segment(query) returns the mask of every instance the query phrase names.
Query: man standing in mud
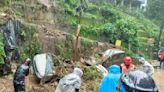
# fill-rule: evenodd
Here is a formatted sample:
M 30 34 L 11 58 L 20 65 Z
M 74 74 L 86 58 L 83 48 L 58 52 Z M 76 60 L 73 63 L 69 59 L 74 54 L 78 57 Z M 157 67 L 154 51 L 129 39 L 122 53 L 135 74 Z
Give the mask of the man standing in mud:
M 25 92 L 25 77 L 28 76 L 29 72 L 29 68 L 30 62 L 31 61 L 28 57 L 24 62 L 24 63 L 18 66 L 16 71 L 14 75 L 14 81 L 13 79 L 14 88 L 14 92 Z

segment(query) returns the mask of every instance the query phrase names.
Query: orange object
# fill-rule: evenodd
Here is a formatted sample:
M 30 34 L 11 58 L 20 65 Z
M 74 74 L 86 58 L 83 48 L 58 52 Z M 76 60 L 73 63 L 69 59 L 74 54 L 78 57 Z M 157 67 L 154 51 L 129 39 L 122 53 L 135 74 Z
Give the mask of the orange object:
M 135 69 L 135 65 L 133 64 L 131 64 L 128 66 L 123 63 L 121 64 L 122 72 L 122 73 L 126 73 L 127 71 Z
M 159 57 L 161 57 L 159 58 L 163 60 L 164 58 L 164 53 L 160 53 Z
M 129 66 L 132 62 L 132 58 L 128 56 L 126 56 L 123 60 L 124 64 L 127 66 Z

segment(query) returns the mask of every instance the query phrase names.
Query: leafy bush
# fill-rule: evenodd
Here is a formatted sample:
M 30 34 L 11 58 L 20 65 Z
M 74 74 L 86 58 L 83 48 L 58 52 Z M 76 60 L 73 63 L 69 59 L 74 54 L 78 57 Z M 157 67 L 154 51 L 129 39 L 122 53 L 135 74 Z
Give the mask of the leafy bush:
M 35 55 L 38 53 L 40 53 L 41 49 L 40 44 L 38 41 L 32 41 L 26 48 L 22 48 L 20 49 L 21 57 L 21 61 L 22 61 L 26 58 L 31 58 L 31 60 L 34 56 Z
M 81 39 L 81 42 L 82 46 L 85 46 L 83 47 L 87 49 L 91 47 L 91 42 L 85 39 Z
M 94 15 L 89 13 L 85 13 L 84 16 L 85 18 L 90 19 L 97 19 L 97 16 Z
M 138 31 L 138 27 L 136 26 L 137 24 L 134 19 L 133 19 L 129 17 L 126 18 L 128 19 L 122 19 L 117 21 L 116 24 L 116 28 L 118 29 L 116 29 L 119 36 L 117 36 L 121 38 L 118 38 L 122 40 L 124 44 L 123 43 L 124 47 L 128 48 L 129 43 L 130 45 L 131 43 L 132 47 L 137 48 L 138 46 L 138 39 L 137 41 L 138 37 L 137 32 Z M 133 49 L 134 51 L 137 49 Z
M 116 30 L 115 25 L 114 25 L 110 23 L 107 23 L 105 24 L 99 27 L 101 28 L 99 30 L 100 36 L 104 36 L 106 39 L 108 41 L 112 43 L 115 43 L 113 42 L 117 39 L 116 35 L 117 37 L 116 32 Z
M 76 0 L 65 0 L 65 3 L 67 3 L 71 5 L 74 5 L 76 2 Z
M 81 28 L 80 35 L 88 38 L 95 39 L 97 38 L 98 34 L 96 28 L 93 27 L 89 25 L 81 25 Z
M 64 59 L 72 58 L 72 53 L 73 51 L 67 47 L 66 48 L 65 44 L 59 44 L 61 45 L 57 45 L 57 49 L 61 57 Z
M 71 8 L 69 4 L 65 4 L 65 13 L 71 15 L 75 15 L 76 13 L 75 11 L 72 7 Z
M 24 41 L 20 49 L 21 59 L 22 60 L 24 60 L 26 58 L 33 58 L 34 55 L 40 52 L 41 48 L 41 45 L 37 36 L 35 36 L 37 33 L 37 29 L 33 26 L 27 25 L 23 25 L 22 33 L 21 33 L 23 41 Z M 24 48 L 25 47 L 27 48 Z
M 113 16 L 114 16 L 114 13 L 111 11 L 112 10 L 107 7 L 102 7 L 100 10 L 101 15 L 106 19 L 108 19 Z
M 86 11 L 92 14 L 97 14 L 99 10 L 99 7 L 97 5 L 90 3 L 88 3 L 88 9 Z
M 84 68 L 84 79 L 87 80 L 94 80 L 98 78 L 99 78 L 100 75 L 99 74 L 95 66 L 90 66 L 92 67 L 88 67 Z

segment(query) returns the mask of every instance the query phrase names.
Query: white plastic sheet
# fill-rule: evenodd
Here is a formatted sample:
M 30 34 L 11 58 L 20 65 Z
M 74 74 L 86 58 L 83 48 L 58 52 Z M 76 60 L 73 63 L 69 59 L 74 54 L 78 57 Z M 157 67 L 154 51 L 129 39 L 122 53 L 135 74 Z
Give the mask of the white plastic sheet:
M 123 74 L 122 78 L 122 82 L 131 88 L 143 91 L 150 92 L 157 92 L 157 90 L 158 90 L 154 81 L 152 78 L 153 77 L 148 76 L 147 74 L 142 71 L 138 70 L 133 70 L 135 71 L 130 71 L 124 74 Z
M 61 79 L 55 91 L 56 92 L 75 92 L 75 89 L 79 89 L 81 85 L 81 78 L 80 78 L 83 74 L 82 70 L 78 68 L 75 68 L 73 72 L 73 73 L 67 75 L 63 78 Z

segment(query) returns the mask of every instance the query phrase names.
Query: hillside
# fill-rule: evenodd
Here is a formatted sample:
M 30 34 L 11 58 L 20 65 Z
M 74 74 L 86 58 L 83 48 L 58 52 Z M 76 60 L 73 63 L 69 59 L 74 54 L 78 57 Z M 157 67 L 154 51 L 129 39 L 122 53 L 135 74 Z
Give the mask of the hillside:
M 120 7 L 116 7 L 112 5 L 109 3 L 97 3 L 89 1 L 88 0 L 87 5 L 87 6 L 83 13 L 81 17 L 81 28 L 80 35 L 89 39 L 95 40 L 103 42 L 107 42 L 113 44 L 115 44 L 116 39 L 117 40 L 122 40 L 122 44 L 123 48 L 126 48 L 136 53 L 143 53 L 147 56 L 151 57 L 152 58 L 153 57 L 147 54 L 150 52 L 146 53 L 145 49 L 150 49 L 147 51 L 153 52 L 156 45 L 157 36 L 159 31 L 159 27 L 157 26 L 143 15 L 142 13 L 135 11 L 129 11 L 124 9 L 120 9 Z M 74 34 L 76 33 L 78 12 L 77 14 L 76 9 L 77 5 L 78 6 L 77 2 L 73 0 L 69 0 L 66 2 L 59 1 L 55 1 L 48 6 L 52 5 L 52 7 L 48 8 L 46 8 L 46 0 L 44 3 L 40 2 L 40 4 L 36 2 L 25 2 L 29 4 L 24 4 L 24 2 L 18 0 L 19 1 L 11 2 L 9 3 L 8 7 L 1 8 L 1 12 L 7 10 L 11 11 L 14 16 L 19 20 L 26 24 L 26 23 L 30 24 L 40 24 L 38 25 L 50 24 L 54 25 L 54 28 L 67 32 Z M 155 43 L 151 44 L 148 43 L 148 40 L 151 39 L 151 38 L 155 40 Z
M 136 53 L 142 53 L 146 55 L 147 56 L 152 58 L 152 56 L 148 55 L 148 53 L 152 53 L 157 43 L 156 43 L 158 35 L 159 29 L 159 27 L 152 22 L 147 18 L 140 12 L 135 10 L 132 11 L 125 8 L 121 9 L 121 7 L 116 7 L 112 5 L 109 3 L 97 2 L 99 3 L 91 2 L 91 1 L 87 3 L 87 5 L 86 10 L 85 8 L 81 17 L 81 31 L 80 35 L 87 38 L 96 40 L 106 42 L 113 44 L 115 44 L 115 41 L 119 39 L 120 40 L 122 40 L 122 46 L 131 50 Z M 66 2 L 63 3 L 65 11 L 64 18 L 66 22 L 66 24 L 74 30 L 76 30 L 78 13 L 75 12 L 77 6 L 75 1 L 74 0 Z M 151 38 L 155 40 L 152 44 L 149 44 L 148 41 Z M 71 33 L 76 33 L 73 31 L 71 31 Z M 148 49 L 148 52 L 144 50 Z
M 82 3 L 84 9 L 83 10 L 80 18 L 79 14 L 77 7 L 82 4 L 76 0 L 20 0 L 13 0 L 15 1 L 8 0 L 0 1 L 0 19 L 1 17 L 0 23 L 2 26 L 5 22 L 5 18 L 1 15 L 8 14 L 13 17 L 13 19 L 21 21 L 21 30 L 19 36 L 20 36 L 18 44 L 19 48 L 20 56 L 20 61 L 22 61 L 28 57 L 32 58 L 37 53 L 51 53 L 57 56 L 54 61 L 56 65 L 55 68 L 57 72 L 60 77 L 66 74 L 71 71 L 73 67 L 77 66 L 82 68 L 85 72 L 84 74 L 81 92 L 96 92 L 98 88 L 102 75 L 96 70 L 95 66 L 87 66 L 84 64 L 84 60 L 87 60 L 94 56 L 98 62 L 100 59 L 98 54 L 106 50 L 106 49 L 113 48 L 116 40 L 121 40 L 122 42 L 121 49 L 125 51 L 127 55 L 132 56 L 135 60 L 138 55 L 144 55 L 148 59 L 155 59 L 155 54 L 156 48 L 160 27 L 153 22 L 145 16 L 143 12 L 134 10 L 130 10 L 125 7 L 116 6 L 110 3 L 104 2 L 107 0 L 102 0 L 102 2 L 98 2 L 93 0 L 80 0 L 82 1 L 87 1 Z M 71 61 L 73 58 L 74 47 L 76 39 L 76 33 L 78 22 L 81 26 L 80 31 L 80 38 L 78 46 L 79 46 L 80 50 L 79 56 L 77 61 L 70 65 L 66 65 L 65 62 L 67 59 Z M 43 87 L 37 84 L 33 83 L 33 75 L 28 76 L 30 79 L 28 83 L 33 85 L 28 86 L 28 91 L 31 92 L 38 90 L 42 88 L 47 91 L 51 92 L 57 84 L 47 84 Z M 5 84 L 8 80 L 12 80 L 12 74 L 2 78 L 3 83 L 5 86 L 2 92 L 11 91 L 12 87 L 9 89 L 4 89 L 8 86 L 11 86 L 11 84 Z M 3 61 L 4 54 L 2 36 L 0 36 L 0 56 L 0 60 Z M 162 37 L 161 42 L 164 42 L 164 37 Z

